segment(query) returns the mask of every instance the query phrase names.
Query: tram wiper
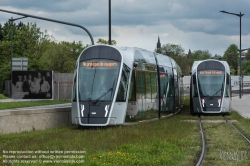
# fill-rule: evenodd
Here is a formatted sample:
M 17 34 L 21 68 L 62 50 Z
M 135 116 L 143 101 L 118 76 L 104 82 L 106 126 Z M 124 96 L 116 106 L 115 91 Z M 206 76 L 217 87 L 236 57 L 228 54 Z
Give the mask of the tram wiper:
M 113 90 L 113 88 L 110 88 L 110 89 L 103 93 L 97 100 L 92 103 L 95 104 L 100 101 L 100 99 L 106 95 L 107 93 L 108 95 L 108 92 Z
M 221 87 L 214 95 L 213 94 L 210 98 L 210 100 L 219 92 L 223 90 L 223 83 Z
M 114 85 L 115 84 L 115 80 L 114 78 L 113 84 L 111 89 L 112 89 L 111 95 L 110 98 L 112 97 Z

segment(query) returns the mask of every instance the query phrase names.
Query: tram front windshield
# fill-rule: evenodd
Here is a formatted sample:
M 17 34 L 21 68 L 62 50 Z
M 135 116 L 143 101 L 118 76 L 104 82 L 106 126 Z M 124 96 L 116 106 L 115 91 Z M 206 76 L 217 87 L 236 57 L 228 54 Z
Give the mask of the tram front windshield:
M 79 89 L 79 100 L 82 101 L 109 101 L 113 99 L 114 91 L 115 93 L 115 88 L 117 83 L 118 75 L 120 67 L 120 62 L 112 60 L 102 59 L 90 59 L 92 60 L 87 60 L 80 62 L 79 67 L 78 83 Z
M 203 97 L 209 96 L 210 97 L 218 97 L 218 96 L 222 97 L 224 88 L 225 77 L 224 73 L 225 73 L 224 71 L 216 70 L 200 70 L 202 71 L 198 71 L 198 76 L 197 74 L 198 81 L 198 85 L 200 96 Z

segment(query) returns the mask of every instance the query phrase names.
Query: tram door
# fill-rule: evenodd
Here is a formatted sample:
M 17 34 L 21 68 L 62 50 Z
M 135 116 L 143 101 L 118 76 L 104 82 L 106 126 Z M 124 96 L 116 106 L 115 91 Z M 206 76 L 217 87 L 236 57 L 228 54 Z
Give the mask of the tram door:
M 164 67 L 160 67 L 159 70 L 160 68 L 160 94 L 159 92 L 160 99 L 159 97 L 160 101 L 160 109 L 163 113 L 164 112 L 168 111 L 169 107 L 168 109 L 169 104 L 167 102 L 168 85 L 168 76 L 166 72 L 165 74 L 165 70 Z
M 138 119 L 149 119 L 156 118 L 158 117 L 158 113 L 157 102 L 158 104 L 157 95 L 157 74 L 156 72 L 148 71 L 136 71 L 136 90 L 137 108 L 138 110 L 137 117 L 141 117 Z
M 174 87 L 175 89 L 174 82 L 174 78 L 173 74 L 169 74 L 169 89 L 167 97 L 167 99 L 169 102 L 168 101 L 169 105 L 169 110 L 172 114 L 173 113 L 175 109 L 174 106 L 175 108 L 174 102 L 175 104 L 175 100 L 174 95 L 175 97 L 174 93 L 175 91 Z
M 136 74 L 136 81 L 137 89 L 136 87 L 137 91 L 136 98 L 138 99 L 137 102 L 138 100 L 138 105 L 137 110 L 138 108 L 138 113 L 137 115 L 141 117 L 143 119 L 145 118 L 146 108 L 146 101 L 145 84 L 145 73 L 142 71 L 137 71 Z
M 175 95 L 175 111 L 177 111 L 179 107 L 179 90 L 178 85 L 179 87 L 178 82 L 178 78 L 176 69 L 174 69 L 174 81 Z

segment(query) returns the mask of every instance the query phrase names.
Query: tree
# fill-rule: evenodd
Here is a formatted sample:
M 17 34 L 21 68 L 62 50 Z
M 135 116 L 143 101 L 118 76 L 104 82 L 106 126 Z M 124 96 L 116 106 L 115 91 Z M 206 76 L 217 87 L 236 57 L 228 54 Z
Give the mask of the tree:
M 203 60 L 210 59 L 212 55 L 211 54 L 208 50 L 203 50 L 205 51 L 200 50 L 197 50 L 193 51 L 191 55 L 191 59 L 195 60 L 193 61 Z
M 181 45 L 172 44 L 168 43 L 169 44 L 161 45 L 163 46 L 159 49 L 155 49 L 155 52 L 165 55 L 166 55 L 174 59 L 178 65 L 181 69 L 182 70 L 182 74 L 187 75 L 189 75 L 189 73 L 191 69 L 191 64 L 193 63 L 192 59 L 186 57 L 184 51 L 184 50 Z
M 184 75 L 190 75 L 191 68 L 193 63 L 193 59 L 189 58 L 188 58 L 185 56 L 177 56 L 173 57 L 173 58 L 179 66 L 181 68 L 183 76 Z
M 102 44 L 109 44 L 109 41 L 104 39 L 99 38 L 97 42 L 97 43 Z M 111 45 L 116 45 L 118 43 L 114 40 L 111 40 Z
M 248 49 L 248 50 L 245 54 L 246 59 L 249 61 L 250 61 L 250 49 Z
M 235 73 L 235 69 L 231 66 L 230 67 L 230 73 Z
M 243 63 L 242 66 L 242 74 L 245 75 L 250 75 L 250 61 L 247 61 Z
M 184 50 L 181 46 L 181 45 L 172 44 L 168 43 L 169 44 L 162 45 L 162 46 L 158 51 L 156 48 L 155 52 L 157 52 L 171 57 L 178 56 L 183 56 L 185 55 Z
M 41 67 L 43 70 L 47 69 L 52 70 L 56 72 L 66 73 L 67 72 L 73 72 L 74 70 L 76 61 L 83 49 L 84 49 L 88 46 L 82 47 L 82 42 L 75 42 L 71 43 L 69 42 L 63 41 L 58 43 L 54 42 L 49 43 L 45 52 L 44 52 L 40 61 L 41 61 Z
M 231 44 L 227 49 L 224 54 L 223 57 L 224 60 L 227 61 L 227 62 L 229 65 L 230 66 L 235 70 L 235 73 L 233 74 L 237 75 L 237 67 L 238 63 L 239 55 L 238 47 L 234 44 Z
M 52 70 L 56 72 L 73 72 L 75 65 L 77 59 L 82 50 L 88 46 L 83 47 L 81 42 L 56 42 L 56 40 L 45 31 L 45 33 L 41 32 L 39 28 L 34 23 L 30 23 L 24 24 L 20 22 L 19 24 L 13 24 L 13 57 L 24 57 L 28 58 L 28 70 Z M 0 79 L 0 93 L 2 92 L 2 88 L 1 84 L 7 79 L 10 79 L 11 63 L 11 27 L 8 21 L 3 26 L 0 24 Z M 115 40 L 113 43 L 116 44 Z

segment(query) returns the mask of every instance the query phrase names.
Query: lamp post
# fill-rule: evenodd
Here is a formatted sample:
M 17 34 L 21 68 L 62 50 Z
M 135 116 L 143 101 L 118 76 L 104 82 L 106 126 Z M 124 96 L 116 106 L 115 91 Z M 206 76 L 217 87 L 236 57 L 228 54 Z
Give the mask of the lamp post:
M 242 95 L 243 97 L 243 89 L 244 91 L 243 84 L 243 77 L 242 75 L 240 79 L 242 80 L 241 83 Z M 241 49 L 238 50 L 240 53 L 247 50 L 250 50 L 250 48 L 246 48 L 248 49 L 243 49 L 239 50 Z M 242 60 L 241 57 L 240 59 Z
M 90 32 L 84 27 L 78 24 L 76 24 L 68 22 L 58 20 L 42 17 L 33 15 L 22 13 L 10 11 L 6 10 L 0 9 L 0 12 L 4 12 L 9 13 L 20 15 L 26 17 L 27 17 L 43 20 L 53 22 L 67 25 L 72 26 L 78 27 L 86 31 L 90 38 L 92 45 L 94 45 L 94 41 L 92 36 Z
M 11 79 L 10 82 L 11 80 L 10 85 L 10 96 L 12 99 L 12 70 L 13 66 L 12 62 L 13 56 L 13 22 L 20 19 L 26 18 L 26 16 L 23 17 L 14 19 L 13 18 L 12 16 L 10 20 L 9 18 L 9 22 L 11 26 Z
M 111 45 L 111 0 L 109 0 L 109 45 Z
M 221 11 L 220 12 L 233 15 L 240 17 L 240 50 L 239 48 L 240 52 L 239 50 L 240 54 L 240 76 L 241 80 L 240 78 L 240 82 L 239 86 L 240 84 L 239 89 L 239 97 L 241 100 L 242 91 L 241 93 L 241 88 L 242 84 L 241 86 L 242 80 L 241 81 L 242 77 L 242 70 L 241 55 L 241 51 L 242 53 L 241 48 L 241 18 L 244 14 L 243 15 L 240 11 L 240 14 L 228 12 L 223 10 Z

